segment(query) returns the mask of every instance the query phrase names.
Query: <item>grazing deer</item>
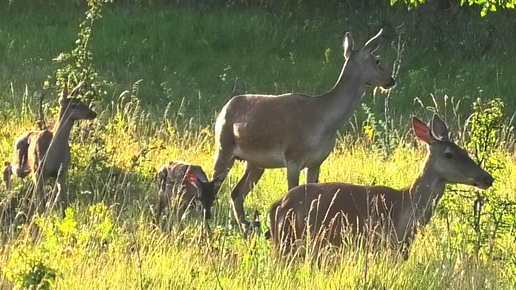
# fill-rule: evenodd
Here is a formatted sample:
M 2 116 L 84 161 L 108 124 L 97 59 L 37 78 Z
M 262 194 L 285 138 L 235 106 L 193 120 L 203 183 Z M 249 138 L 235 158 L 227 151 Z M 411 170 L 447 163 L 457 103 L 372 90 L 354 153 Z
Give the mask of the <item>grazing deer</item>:
M 55 200 L 57 203 L 64 207 L 66 196 L 66 179 L 70 158 L 69 138 L 71 130 L 76 120 L 84 119 L 91 120 L 95 118 L 97 114 L 93 111 L 84 103 L 75 98 L 81 85 L 77 86 L 73 91 L 69 98 L 66 84 L 59 100 L 60 106 L 59 117 L 52 131 L 47 130 L 39 131 L 31 131 L 20 136 L 15 143 L 15 154 L 12 172 L 17 176 L 21 178 L 25 177 L 30 174 L 34 183 L 36 207 L 41 214 L 46 206 L 46 199 L 43 192 L 45 182 L 50 178 L 56 178 L 58 190 Z
M 172 205 L 175 210 L 181 222 L 185 213 L 191 204 L 199 201 L 203 209 L 203 215 L 206 220 L 211 219 L 211 210 L 215 197 L 214 188 L 215 180 L 210 182 L 202 168 L 195 165 L 173 161 L 168 164 L 162 166 L 158 172 L 159 194 L 159 198 L 156 207 L 156 221 L 159 225 L 162 210 L 166 207 Z M 179 203 L 179 207 L 175 206 Z
M 494 178 L 477 165 L 468 155 L 466 151 L 448 139 L 448 130 L 445 123 L 435 114 L 430 128 L 417 118 L 413 117 L 413 126 L 416 136 L 428 145 L 428 153 L 419 176 L 411 186 L 398 190 L 382 186 L 366 186 L 341 183 L 308 184 L 291 189 L 284 197 L 273 204 L 270 211 L 271 227 L 270 231 L 273 244 L 283 254 L 292 255 L 300 242 L 302 245 L 309 233 L 312 242 L 311 247 L 315 249 L 324 244 L 341 245 L 344 233 L 348 230 L 361 238 L 382 238 L 401 253 L 404 259 L 408 259 L 408 251 L 418 228 L 424 226 L 430 221 L 435 207 L 443 195 L 446 184 L 460 183 L 486 189 L 492 185 Z
M 214 177 L 222 182 L 215 185 L 217 192 L 236 159 L 245 160 L 245 172 L 233 191 L 231 195 L 235 217 L 245 231 L 250 224 L 246 219 L 243 205 L 245 196 L 259 180 L 266 168 L 287 168 L 288 188 L 291 189 L 299 184 L 299 176 L 302 169 L 307 168 L 306 183 L 318 183 L 319 167 L 334 148 L 336 131 L 349 120 L 365 92 L 366 86 L 379 86 L 390 89 L 395 83 L 394 79 L 380 67 L 378 58 L 373 54 L 380 44 L 382 29 L 378 34 L 369 40 L 361 50 L 353 50 L 353 40 L 347 32 L 343 44 L 345 62 L 338 80 L 334 87 L 329 92 L 315 97 L 292 93 L 277 96 L 257 95 L 243 95 L 233 97 L 224 107 L 217 118 L 215 130 L 215 154 Z

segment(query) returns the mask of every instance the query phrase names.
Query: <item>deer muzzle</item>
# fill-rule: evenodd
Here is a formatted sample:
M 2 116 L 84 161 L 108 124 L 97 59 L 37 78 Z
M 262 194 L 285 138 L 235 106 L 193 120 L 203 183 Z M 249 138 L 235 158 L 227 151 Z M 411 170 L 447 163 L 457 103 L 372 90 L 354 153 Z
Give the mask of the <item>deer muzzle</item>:
M 478 178 L 475 178 L 470 180 L 473 186 L 475 186 L 481 189 L 486 190 L 492 186 L 495 179 L 488 173 L 487 173 L 482 176 Z
M 388 84 L 380 86 L 384 89 L 388 89 L 392 88 L 395 84 L 395 80 L 391 77 L 390 78 L 390 82 Z
M 87 118 L 88 120 L 92 120 L 96 118 L 97 117 L 97 113 L 93 111 L 92 111 L 88 114 Z

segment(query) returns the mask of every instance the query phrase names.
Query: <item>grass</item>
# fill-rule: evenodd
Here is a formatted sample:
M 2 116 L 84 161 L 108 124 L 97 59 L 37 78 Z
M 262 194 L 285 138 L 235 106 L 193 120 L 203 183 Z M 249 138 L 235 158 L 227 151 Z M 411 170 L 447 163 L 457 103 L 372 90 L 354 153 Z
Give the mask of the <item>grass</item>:
M 411 113 L 419 113 L 423 111 L 413 99 L 429 100 L 432 93 L 442 106 L 445 95 L 470 103 L 478 97 L 490 98 L 501 97 L 507 105 L 507 112 L 514 112 L 516 105 L 510 96 L 515 87 L 509 77 L 515 74 L 513 63 L 514 32 L 507 28 L 514 21 L 511 12 L 502 11 L 480 19 L 475 11 L 454 8 L 436 12 L 430 5 L 410 12 L 401 7 L 390 7 L 380 4 L 375 8 L 350 14 L 349 7 L 312 8 L 305 6 L 298 7 L 292 13 L 279 11 L 272 13 L 258 7 L 245 8 L 238 5 L 230 9 L 215 7 L 201 9 L 161 4 L 113 4 L 106 5 L 103 18 L 96 22 L 90 47 L 93 53 L 95 65 L 103 79 L 113 82 L 114 86 L 109 92 L 107 102 L 140 80 L 139 94 L 144 106 L 157 110 L 169 104 L 182 122 L 189 122 L 192 118 L 201 125 L 211 124 L 215 114 L 232 95 L 248 92 L 277 94 L 292 91 L 314 94 L 322 93 L 330 89 L 336 80 L 343 62 L 341 46 L 344 32 L 351 31 L 358 48 L 381 28 L 385 29 L 385 39 L 379 51 L 385 69 L 390 70 L 396 53 L 391 43 L 396 40 L 396 27 L 402 25 L 405 48 L 397 87 L 391 103 L 394 119 L 406 118 Z M 0 88 L 5 91 L 12 85 L 18 90 L 28 87 L 30 92 L 40 92 L 43 82 L 53 69 L 52 58 L 72 48 L 78 31 L 78 23 L 86 9 L 81 2 L 65 2 L 55 0 L 26 6 L 23 0 L 0 4 L 2 37 L 0 41 Z M 377 114 L 383 113 L 383 99 L 366 97 L 365 102 Z M 434 105 L 428 101 L 423 101 L 424 106 Z M 467 112 L 467 106 L 460 111 Z
M 71 209 L 65 220 L 50 210 L 43 218 L 28 222 L 10 220 L 12 212 L 2 212 L 0 260 L 0 289 L 13 287 L 8 277 L 27 277 L 31 269 L 55 269 L 55 289 L 345 289 L 514 289 L 516 285 L 516 245 L 514 239 L 504 239 L 495 257 L 477 256 L 455 241 L 465 234 L 454 231 L 455 216 L 440 207 L 431 223 L 418 235 L 407 262 L 398 261 L 388 252 L 369 253 L 352 245 L 327 253 L 321 265 L 307 259 L 293 263 L 280 260 L 262 235 L 245 240 L 231 223 L 229 193 L 244 170 L 238 161 L 219 195 L 213 214 L 211 235 L 202 234 L 202 224 L 192 215 L 184 233 L 163 233 L 152 224 L 150 209 L 157 197 L 156 170 L 169 160 L 181 160 L 201 165 L 210 176 L 213 165 L 212 119 L 231 95 L 248 92 L 276 94 L 291 91 L 319 94 L 331 88 L 342 66 L 341 44 L 344 31 L 350 31 L 359 47 L 383 26 L 387 35 L 379 51 L 385 68 L 389 70 L 396 54 L 390 43 L 396 39 L 395 28 L 405 22 L 402 38 L 406 41 L 401 70 L 391 103 L 398 145 L 388 160 L 363 130 L 366 113 L 359 109 L 354 119 L 339 135 L 338 145 L 321 169 L 320 181 L 342 181 L 399 188 L 409 185 L 416 176 L 424 158 L 425 150 L 409 131 L 409 115 L 414 114 L 427 121 L 435 110 L 447 119 L 455 136 L 467 141 L 468 135 L 464 122 L 471 112 L 471 102 L 478 97 L 489 99 L 499 96 L 506 103 L 505 112 L 509 118 L 516 108 L 510 92 L 514 91 L 514 31 L 508 28 L 515 18 L 509 13 L 497 11 L 480 20 L 474 10 L 452 8 L 435 14 L 431 5 L 410 12 L 398 7 L 378 7 L 350 12 L 346 5 L 313 8 L 303 2 L 291 12 L 270 11 L 251 5 L 238 4 L 230 8 L 211 6 L 207 8 L 140 1 L 107 4 L 101 20 L 95 23 L 91 46 L 96 67 L 103 78 L 113 83 L 107 98 L 98 102 L 95 109 L 99 113 L 96 121 L 79 123 L 72 135 L 72 164 L 69 181 Z M 10 160 L 14 141 L 20 133 L 33 129 L 42 83 L 55 68 L 51 59 L 61 52 L 71 50 L 85 6 L 75 1 L 15 2 L 0 2 L 0 159 Z M 269 170 L 246 200 L 246 212 L 260 211 L 263 230 L 268 223 L 267 211 L 271 203 L 284 194 L 286 187 L 285 169 Z M 507 165 L 501 174 L 500 197 L 514 200 L 516 173 L 511 141 L 500 147 L 497 157 Z M 3 205 L 13 196 L 25 197 L 30 180 L 15 180 L 15 190 L 10 193 L 0 190 Z M 377 120 L 382 119 L 383 96 L 372 98 L 368 95 L 363 98 Z M 45 92 L 45 107 L 50 124 L 55 116 L 54 92 Z M 41 238 L 34 241 L 30 231 L 40 227 Z M 375 120 L 374 130 L 381 131 L 381 124 Z

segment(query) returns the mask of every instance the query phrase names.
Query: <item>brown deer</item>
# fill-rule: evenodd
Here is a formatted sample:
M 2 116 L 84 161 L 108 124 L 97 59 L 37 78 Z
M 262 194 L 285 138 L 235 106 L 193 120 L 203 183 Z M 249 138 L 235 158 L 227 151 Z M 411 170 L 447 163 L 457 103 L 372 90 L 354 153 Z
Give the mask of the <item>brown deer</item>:
M 290 255 L 306 242 L 306 238 L 310 234 L 310 248 L 316 251 L 323 245 L 341 245 L 346 232 L 353 232 L 355 237 L 372 239 L 376 242 L 385 241 L 396 250 L 400 251 L 404 259 L 408 259 L 408 251 L 418 228 L 424 226 L 430 221 L 435 207 L 443 195 L 446 184 L 460 183 L 486 189 L 492 185 L 494 178 L 477 165 L 468 155 L 466 151 L 448 139 L 448 130 L 445 123 L 435 114 L 430 129 L 423 122 L 414 117 L 413 126 L 416 136 L 428 145 L 428 153 L 419 176 L 411 186 L 398 190 L 382 186 L 366 186 L 341 183 L 308 184 L 291 189 L 284 197 L 273 204 L 270 211 L 271 226 L 270 231 L 273 245 L 283 254 Z
M 70 158 L 69 138 L 71 130 L 76 120 L 84 119 L 91 120 L 95 118 L 97 114 L 93 111 L 84 103 L 75 97 L 81 85 L 77 86 L 73 91 L 69 98 L 66 84 L 59 100 L 60 105 L 59 118 L 51 131 L 47 130 L 39 131 L 31 131 L 20 136 L 15 143 L 15 154 L 12 171 L 17 176 L 21 178 L 25 177 L 30 174 L 34 184 L 36 207 L 41 214 L 46 206 L 46 199 L 43 192 L 45 183 L 49 178 L 56 178 L 58 190 L 55 200 L 58 204 L 64 207 L 66 196 L 66 179 Z
M 373 55 L 380 43 L 382 30 L 378 34 L 369 40 L 361 50 L 353 50 L 353 38 L 346 32 L 343 45 L 345 62 L 338 80 L 329 92 L 315 97 L 292 93 L 277 96 L 257 95 L 243 95 L 233 97 L 224 107 L 217 118 L 215 130 L 215 154 L 214 177 L 222 182 L 215 185 L 217 192 L 236 159 L 245 160 L 245 172 L 233 191 L 231 195 L 235 217 L 240 225 L 246 230 L 250 224 L 246 219 L 243 205 L 245 196 L 259 180 L 266 168 L 287 168 L 288 188 L 293 188 L 299 184 L 299 176 L 302 169 L 307 168 L 306 183 L 318 183 L 319 167 L 334 148 L 336 131 L 349 120 L 365 92 L 366 86 L 379 86 L 390 89 L 395 83 L 394 79 L 380 67 L 378 58 Z
M 211 210 L 215 197 L 214 188 L 215 180 L 210 182 L 202 168 L 200 166 L 174 161 L 167 164 L 162 166 L 158 172 L 159 194 L 158 202 L 156 206 L 156 221 L 159 225 L 162 210 L 166 207 L 172 205 L 174 211 L 181 223 L 188 208 L 194 203 L 199 201 L 203 209 L 203 215 L 206 220 L 211 219 Z

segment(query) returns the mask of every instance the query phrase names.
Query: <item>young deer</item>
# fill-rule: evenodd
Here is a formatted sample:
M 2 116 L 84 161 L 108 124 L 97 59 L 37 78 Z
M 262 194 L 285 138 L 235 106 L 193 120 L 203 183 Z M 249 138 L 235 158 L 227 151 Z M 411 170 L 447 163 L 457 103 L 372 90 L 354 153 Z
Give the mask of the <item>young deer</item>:
M 284 197 L 273 204 L 270 211 L 271 227 L 270 231 L 273 244 L 281 253 L 289 255 L 295 252 L 298 243 L 303 244 L 309 232 L 312 242 L 310 246 L 315 249 L 325 244 L 340 246 L 345 231 L 350 231 L 360 238 L 372 238 L 377 241 L 381 237 L 401 253 L 404 259 L 408 259 L 408 251 L 418 228 L 424 226 L 430 221 L 435 207 L 443 195 L 446 184 L 460 183 L 486 189 L 492 185 L 494 178 L 482 169 L 468 156 L 467 152 L 448 139 L 448 130 L 445 123 L 435 114 L 430 129 L 423 122 L 414 117 L 413 126 L 416 136 L 428 145 L 428 154 L 419 176 L 411 186 L 400 190 L 379 186 L 366 186 L 341 183 L 308 184 L 291 189 Z
M 173 161 L 167 165 L 163 165 L 158 172 L 159 194 L 159 198 L 156 207 L 156 221 L 159 225 L 162 210 L 166 207 L 172 205 L 174 211 L 181 222 L 185 213 L 191 204 L 199 201 L 203 209 L 203 215 L 206 220 L 211 219 L 211 207 L 215 199 L 214 188 L 215 180 L 210 182 L 202 168 L 199 166 Z
M 47 205 L 47 202 L 43 192 L 45 183 L 49 178 L 56 178 L 58 190 L 55 200 L 58 204 L 64 207 L 67 193 L 66 190 L 66 179 L 70 158 L 69 138 L 71 130 L 76 120 L 84 119 L 91 120 L 96 117 L 96 113 L 89 108 L 86 104 L 78 100 L 75 96 L 79 89 L 80 85 L 71 93 L 72 97 L 68 97 L 66 84 L 59 100 L 60 105 L 59 118 L 52 131 L 47 130 L 39 131 L 31 131 L 20 136 L 15 143 L 15 154 L 12 171 L 17 176 L 21 178 L 25 177 L 30 174 L 34 184 L 36 207 L 41 214 Z
M 217 119 L 215 129 L 215 154 L 214 177 L 222 182 L 216 184 L 215 192 L 217 192 L 236 159 L 244 160 L 246 165 L 244 174 L 231 194 L 235 216 L 240 225 L 247 231 L 249 223 L 246 219 L 243 205 L 245 196 L 259 180 L 266 168 L 287 168 L 288 188 L 291 189 L 299 184 L 299 176 L 302 169 L 307 168 L 306 183 L 317 183 L 321 164 L 334 148 L 336 131 L 349 120 L 365 92 L 366 86 L 380 86 L 386 88 L 392 87 L 395 83 L 391 76 L 381 68 L 377 57 L 373 55 L 380 43 L 382 30 L 377 35 L 368 41 L 362 49 L 353 51 L 353 40 L 348 32 L 345 36 L 343 45 L 345 62 L 338 81 L 330 91 L 317 97 L 291 93 L 277 96 L 257 95 L 243 95 L 234 97 L 224 106 Z

